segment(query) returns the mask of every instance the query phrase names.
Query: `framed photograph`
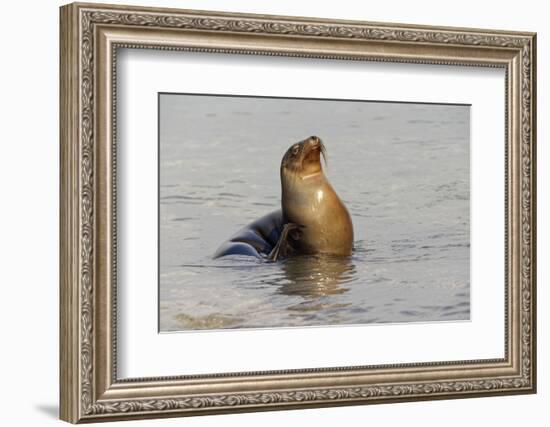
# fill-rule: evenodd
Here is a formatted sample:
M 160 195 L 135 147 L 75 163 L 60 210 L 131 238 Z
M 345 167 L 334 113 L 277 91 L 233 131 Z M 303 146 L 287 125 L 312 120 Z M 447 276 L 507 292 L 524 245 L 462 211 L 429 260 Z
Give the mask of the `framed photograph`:
M 60 109 L 61 160 L 60 417 L 71 423 L 528 393 L 536 392 L 536 210 L 535 131 L 536 38 L 534 33 L 438 27 L 72 3 L 61 8 L 61 60 Z

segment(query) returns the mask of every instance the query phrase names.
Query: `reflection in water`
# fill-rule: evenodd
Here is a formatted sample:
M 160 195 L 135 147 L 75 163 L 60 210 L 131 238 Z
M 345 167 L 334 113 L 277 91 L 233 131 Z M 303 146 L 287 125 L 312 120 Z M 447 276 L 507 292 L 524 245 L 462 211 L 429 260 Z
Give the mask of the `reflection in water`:
M 286 295 L 294 295 L 309 298 L 319 297 L 346 293 L 350 288 L 344 285 L 352 281 L 355 275 L 355 267 L 350 257 L 320 256 L 297 256 L 283 261 L 281 265 L 285 280 L 280 284 L 279 293 Z

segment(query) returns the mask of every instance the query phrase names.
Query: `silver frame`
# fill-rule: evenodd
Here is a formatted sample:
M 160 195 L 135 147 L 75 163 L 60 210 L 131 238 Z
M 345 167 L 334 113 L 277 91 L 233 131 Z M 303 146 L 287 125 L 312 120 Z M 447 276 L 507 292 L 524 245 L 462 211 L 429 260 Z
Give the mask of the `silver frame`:
M 528 393 L 536 391 L 536 237 L 535 104 L 536 37 L 533 33 L 345 21 L 76 3 L 61 7 L 61 30 L 60 133 L 61 137 L 60 348 L 61 418 L 70 423 L 250 411 Z M 349 60 L 499 67 L 506 69 L 506 158 L 505 261 L 505 357 L 501 359 L 374 366 L 360 366 L 157 378 L 117 379 L 116 363 L 116 62 L 118 48 L 154 49 Z

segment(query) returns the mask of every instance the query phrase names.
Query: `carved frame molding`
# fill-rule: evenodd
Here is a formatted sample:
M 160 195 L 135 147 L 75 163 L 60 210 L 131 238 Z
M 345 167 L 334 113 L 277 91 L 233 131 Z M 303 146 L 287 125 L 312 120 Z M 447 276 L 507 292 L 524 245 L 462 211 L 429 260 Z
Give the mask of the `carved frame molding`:
M 535 34 L 314 19 L 85 4 L 71 4 L 61 8 L 61 240 L 61 419 L 74 422 L 245 411 L 461 397 L 506 393 L 533 393 L 536 387 L 535 294 L 536 206 L 535 153 Z M 121 47 L 341 59 L 503 67 L 507 70 L 506 213 L 506 357 L 501 360 L 482 360 L 372 367 L 354 367 L 165 378 L 148 378 L 125 381 L 116 379 L 116 186 L 113 178 L 116 170 L 115 132 L 116 126 L 116 50 Z M 299 386 L 284 386 L 289 379 Z M 192 387 L 203 385 L 200 394 Z M 264 380 L 274 378 L 266 387 Z

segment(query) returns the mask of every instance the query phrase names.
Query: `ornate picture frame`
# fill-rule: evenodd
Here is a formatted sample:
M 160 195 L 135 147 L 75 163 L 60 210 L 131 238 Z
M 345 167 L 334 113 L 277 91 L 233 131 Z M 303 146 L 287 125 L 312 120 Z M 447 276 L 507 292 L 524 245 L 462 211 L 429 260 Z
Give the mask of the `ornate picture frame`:
M 536 101 L 536 35 L 532 33 L 344 21 L 76 3 L 61 7 L 60 120 L 61 151 L 60 260 L 60 418 L 71 423 L 239 412 L 529 393 L 536 392 Z M 501 67 L 506 72 L 505 105 L 505 231 L 505 327 L 504 357 L 498 359 L 324 368 L 127 379 L 117 378 L 117 351 L 116 316 L 117 311 L 116 158 L 116 61 L 118 48 L 165 50 L 407 63 Z

